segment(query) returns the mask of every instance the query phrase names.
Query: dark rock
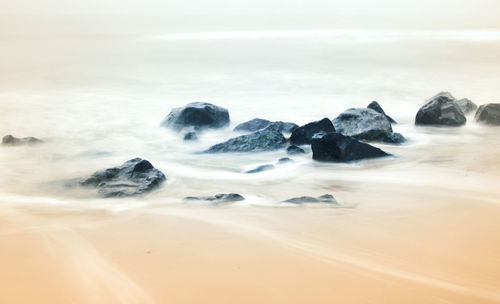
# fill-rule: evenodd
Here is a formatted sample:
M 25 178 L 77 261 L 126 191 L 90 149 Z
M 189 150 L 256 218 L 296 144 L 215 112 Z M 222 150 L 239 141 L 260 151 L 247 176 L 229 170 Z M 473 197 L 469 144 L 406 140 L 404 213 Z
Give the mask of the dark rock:
M 247 171 L 244 173 L 250 174 L 259 173 L 265 171 L 271 170 L 275 168 L 275 166 L 271 164 L 265 164 L 267 165 L 262 165 L 257 167 L 257 168 Z
M 289 203 L 297 204 L 310 203 L 321 203 L 338 204 L 338 203 L 332 195 L 328 194 L 316 198 L 308 196 L 293 198 L 284 201 L 282 202 Z
M 111 197 L 124 197 L 140 195 L 151 191 L 159 187 L 166 179 L 165 175 L 159 170 L 155 168 L 149 161 L 139 158 L 135 158 L 124 163 L 123 165 L 96 172 L 88 178 L 80 180 L 79 185 L 97 188 L 99 195 L 106 198 Z
M 366 159 L 383 157 L 391 155 L 380 149 L 358 140 L 352 137 L 343 135 L 339 133 L 328 133 L 322 137 L 313 139 L 311 147 L 312 147 L 313 157 L 314 160 L 331 162 L 348 162 Z
M 242 123 L 238 125 L 234 128 L 234 131 L 245 131 L 254 132 L 265 128 L 271 125 L 272 124 L 277 124 L 282 132 L 286 132 L 290 133 L 291 132 L 298 127 L 295 123 L 278 121 L 274 122 L 272 122 L 268 120 L 257 118 L 256 118 L 249 121 Z
M 448 126 L 461 126 L 466 123 L 466 119 L 463 112 L 455 101 L 444 95 L 437 97 L 421 107 L 416 116 L 415 123 L 417 125 L 425 125 Z
M 397 122 L 385 113 L 385 112 L 377 101 L 373 101 L 366 107 L 384 115 L 389 121 L 389 122 L 393 124 L 397 124 Z
M 278 165 L 283 164 L 291 163 L 295 162 L 291 159 L 287 157 L 285 157 L 280 159 L 279 159 L 277 163 Z
M 197 141 L 198 139 L 197 134 L 194 132 L 189 132 L 184 135 L 184 141 Z
M 440 97 L 447 97 L 447 98 L 452 100 L 455 101 L 457 100 L 451 93 L 446 91 L 443 91 L 438 93 L 429 99 L 427 100 L 426 101 L 427 104 L 429 102 Z
M 227 126 L 230 120 L 228 111 L 224 108 L 208 103 L 197 102 L 187 104 L 185 107 L 174 108 L 165 118 L 160 125 L 164 127 L 168 127 L 178 131 L 187 128 L 198 130 L 209 128 L 219 128 Z
M 475 120 L 489 125 L 494 125 L 496 126 L 500 125 L 500 103 L 489 103 L 491 104 L 482 105 L 480 106 L 475 115 Z
M 291 145 L 287 147 L 287 154 L 292 155 L 301 154 L 305 154 L 306 152 L 301 148 L 295 145 Z
M 310 144 L 313 137 L 316 133 L 323 132 L 327 133 L 331 132 L 335 132 L 335 129 L 332 123 L 327 117 L 321 120 L 309 123 L 300 127 L 299 127 L 292 132 L 290 139 L 291 144 L 296 145 L 303 145 Z
M 239 152 L 258 152 L 278 150 L 284 148 L 286 144 L 286 140 L 280 130 L 279 126 L 273 124 L 262 130 L 247 135 L 243 135 L 215 145 L 206 150 L 205 153 L 216 153 Z
M 399 133 L 389 133 L 383 140 L 383 142 L 387 143 L 396 144 L 400 144 L 406 142 L 406 140 L 404 136 Z
M 351 108 L 342 113 L 332 121 L 336 131 L 344 135 L 366 140 L 381 140 L 386 137 L 386 135 L 392 132 L 391 124 L 385 115 L 368 108 Z
M 17 138 L 11 135 L 7 135 L 3 137 L 2 141 L 2 145 L 14 146 L 21 145 L 31 145 L 36 144 L 43 143 L 43 141 L 34 137 L 31 137 Z
M 217 203 L 224 203 L 240 201 L 245 200 L 245 198 L 239 194 L 233 193 L 229 193 L 227 194 L 216 194 L 215 196 L 205 197 L 186 197 L 185 196 L 184 201 L 207 201 Z
M 464 99 L 456 100 L 457 105 L 460 107 L 460 108 L 464 114 L 467 114 L 476 111 L 478 107 L 477 106 L 475 103 L 470 100 L 466 98 L 462 98 Z

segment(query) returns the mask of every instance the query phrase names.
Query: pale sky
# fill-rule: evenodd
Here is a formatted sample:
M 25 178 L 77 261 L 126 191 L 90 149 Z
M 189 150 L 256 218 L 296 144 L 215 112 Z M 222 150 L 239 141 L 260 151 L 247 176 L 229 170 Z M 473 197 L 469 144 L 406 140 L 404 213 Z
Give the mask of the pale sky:
M 314 15 L 349 16 L 448 16 L 470 18 L 500 16 L 500 0 L 0 0 L 0 14 L 171 14 L 194 15 Z

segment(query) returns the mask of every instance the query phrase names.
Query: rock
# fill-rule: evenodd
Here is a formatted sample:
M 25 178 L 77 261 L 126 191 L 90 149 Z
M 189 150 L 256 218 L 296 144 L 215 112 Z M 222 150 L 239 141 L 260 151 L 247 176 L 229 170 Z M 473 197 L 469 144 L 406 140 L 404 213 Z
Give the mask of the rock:
M 207 201 L 215 203 L 224 203 L 240 201 L 245 200 L 245 198 L 239 194 L 233 193 L 229 193 L 227 194 L 216 194 L 215 196 L 205 197 L 186 197 L 185 196 L 184 201 Z
M 381 140 L 391 133 L 392 133 L 392 129 L 390 121 L 386 117 L 386 116 L 374 110 L 366 108 L 351 108 L 342 113 L 332 121 L 336 131 L 344 135 L 366 140 Z
M 477 106 L 475 103 L 470 100 L 466 98 L 462 98 L 464 99 L 456 100 L 457 105 L 460 107 L 460 108 L 464 114 L 467 114 L 476 111 L 478 107 Z
M 297 128 L 292 133 L 290 139 L 291 144 L 296 145 L 303 145 L 310 144 L 313 137 L 316 133 L 323 132 L 327 133 L 331 132 L 335 132 L 335 129 L 332 123 L 327 117 L 323 119 L 318 121 L 312 122 Z
M 197 141 L 198 139 L 197 135 L 196 133 L 191 131 L 191 132 L 186 133 L 184 136 L 184 141 Z
M 160 125 L 163 127 L 168 127 L 178 131 L 187 128 L 189 129 L 200 130 L 207 128 L 214 128 L 212 129 L 221 128 L 227 126 L 230 122 L 228 110 L 224 108 L 208 103 L 200 102 L 188 103 L 185 107 L 174 108 L 163 120 Z
M 426 101 L 427 104 L 429 102 L 440 97 L 447 97 L 447 98 L 452 100 L 455 101 L 457 100 L 451 93 L 446 91 L 443 91 L 438 93 L 429 99 L 427 100 Z
M 291 132 L 298 127 L 295 123 L 278 121 L 274 122 L 272 122 L 268 120 L 257 118 L 248 121 L 240 124 L 235 127 L 233 131 L 245 131 L 254 132 L 265 128 L 272 124 L 276 124 L 280 127 L 280 131 L 289 133 Z
M 388 119 L 390 123 L 395 124 L 397 124 L 397 122 L 385 113 L 385 112 L 377 101 L 373 101 L 366 107 L 373 110 L 383 115 Z
M 332 195 L 328 194 L 316 198 L 308 196 L 293 198 L 283 201 L 285 203 L 301 204 L 306 203 L 324 203 L 335 204 L 337 205 L 338 203 Z
M 279 165 L 284 164 L 291 163 L 295 162 L 293 160 L 287 157 L 285 157 L 280 159 L 279 159 L 277 163 Z
M 11 135 L 7 135 L 3 137 L 2 141 L 2 145 L 10 146 L 25 145 L 31 145 L 36 144 L 43 143 L 43 141 L 34 137 L 31 137 L 17 138 Z
M 463 112 L 455 101 L 444 95 L 437 97 L 421 107 L 416 116 L 415 123 L 417 125 L 425 125 L 448 126 L 461 126 L 466 123 L 466 119 Z
M 288 146 L 286 150 L 287 150 L 287 154 L 291 155 L 304 154 L 306 153 L 303 149 L 295 145 L 292 145 Z
M 216 153 L 239 152 L 257 152 L 272 151 L 284 148 L 286 145 L 286 140 L 280 130 L 279 126 L 273 124 L 262 130 L 249 134 L 230 139 L 225 142 L 214 145 L 203 153 Z
M 265 171 L 271 170 L 275 168 L 275 166 L 271 164 L 265 164 L 267 165 L 262 165 L 257 167 L 257 168 L 247 171 L 245 171 L 245 173 L 250 174 L 259 173 Z
M 497 126 L 500 125 L 500 103 L 489 103 L 491 104 L 482 105 L 480 106 L 475 115 L 475 121 L 483 123 L 489 125 L 493 125 Z
M 151 191 L 159 187 L 166 179 L 165 175 L 159 170 L 155 168 L 149 161 L 139 158 L 135 158 L 124 163 L 123 165 L 96 172 L 89 177 L 79 181 L 80 185 L 97 188 L 99 195 L 106 198 L 113 197 L 124 197 L 140 195 Z
M 358 140 L 352 137 L 343 135 L 339 133 L 328 133 L 322 137 L 313 139 L 311 147 L 312 147 L 313 157 L 314 160 L 330 162 L 348 162 L 366 159 L 377 158 L 391 155 L 380 149 Z
M 406 142 L 406 140 L 404 136 L 399 133 L 389 133 L 383 140 L 383 142 L 387 143 L 396 144 L 400 144 Z

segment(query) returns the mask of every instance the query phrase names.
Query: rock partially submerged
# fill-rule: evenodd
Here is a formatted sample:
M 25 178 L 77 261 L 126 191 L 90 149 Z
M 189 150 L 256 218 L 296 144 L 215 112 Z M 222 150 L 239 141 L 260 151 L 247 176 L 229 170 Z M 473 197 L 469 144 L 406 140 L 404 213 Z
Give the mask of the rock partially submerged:
M 360 141 L 352 137 L 343 135 L 339 133 L 329 133 L 323 136 L 313 139 L 311 147 L 312 147 L 313 157 L 314 160 L 329 162 L 348 162 L 366 159 L 385 157 L 390 155 L 382 150 L 366 143 Z
M 421 107 L 416 116 L 415 121 L 416 125 L 450 126 L 455 127 L 464 125 L 467 122 L 463 112 L 456 102 L 444 93 L 442 94 L 433 99 L 423 106 Z
M 184 141 L 197 141 L 198 139 L 197 134 L 195 132 L 191 131 L 192 132 L 187 132 L 184 136 Z
M 307 196 L 293 198 L 283 201 L 285 203 L 299 204 L 312 203 L 324 203 L 333 204 L 337 205 L 338 203 L 335 198 L 331 195 L 328 194 L 317 197 L 318 198 Z
M 287 157 L 286 157 L 279 159 L 277 163 L 277 165 L 287 164 L 289 163 L 293 163 L 295 162 L 291 159 Z
M 478 106 L 473 102 L 470 100 L 466 98 L 464 98 L 462 99 L 456 100 L 457 105 L 458 105 L 464 114 L 468 114 L 477 110 Z
M 184 200 L 185 202 L 194 201 L 205 201 L 213 203 L 226 203 L 240 201 L 245 200 L 245 198 L 239 194 L 233 193 L 230 193 L 226 194 L 217 194 L 213 196 L 201 197 L 185 197 Z
M 270 164 L 264 164 L 266 165 L 261 165 L 251 170 L 245 171 L 245 173 L 250 174 L 259 173 L 265 171 L 273 170 L 275 167 L 274 165 Z
M 43 141 L 39 139 L 34 137 L 30 137 L 18 138 L 11 135 L 7 135 L 3 137 L 2 141 L 2 145 L 9 146 L 27 145 L 31 145 L 43 143 Z
M 402 134 L 393 132 L 393 133 L 388 134 L 383 140 L 383 142 L 393 144 L 400 144 L 406 142 L 406 139 Z
M 336 131 L 344 135 L 353 137 L 364 140 L 383 140 L 388 134 L 392 133 L 391 123 L 385 115 L 369 108 L 352 108 L 345 111 L 332 121 Z
M 385 113 L 385 112 L 377 101 L 373 101 L 366 107 L 373 110 L 383 115 L 388 119 L 390 123 L 395 124 L 397 124 L 397 122 Z
M 240 124 L 235 127 L 233 131 L 244 132 L 253 132 L 264 129 L 272 124 L 279 125 L 280 131 L 290 133 L 298 127 L 295 123 L 278 121 L 273 122 L 265 119 L 256 118 L 249 121 Z
M 335 132 L 335 128 L 329 118 L 325 118 L 318 121 L 312 122 L 297 128 L 292 133 L 290 139 L 291 144 L 296 145 L 303 145 L 310 144 L 314 135 L 321 132 L 327 133 L 331 132 Z
M 138 158 L 134 158 L 124 163 L 123 165 L 96 172 L 89 177 L 80 180 L 79 184 L 83 186 L 97 188 L 99 196 L 107 198 L 112 197 L 125 197 L 141 195 L 149 192 L 159 187 L 166 179 L 165 175 L 159 170 L 155 168 L 149 161 Z
M 286 150 L 289 155 L 305 154 L 306 152 L 301 148 L 295 145 L 289 145 Z
M 493 125 L 497 126 L 500 125 L 500 103 L 489 103 L 491 104 L 482 105 L 480 106 L 475 115 L 475 121 L 483 123 L 489 125 Z
M 251 134 L 239 136 L 235 138 L 230 139 L 225 142 L 214 145 L 203 153 L 217 153 L 240 152 L 257 152 L 272 151 L 284 148 L 286 145 L 286 140 L 280 130 L 279 126 L 275 125 L 270 125 L 269 127 Z
M 208 103 L 199 102 L 193 102 L 195 103 L 190 103 L 183 107 L 175 108 L 164 118 L 160 125 L 163 127 L 167 127 L 179 131 L 183 129 L 189 129 L 200 130 L 208 128 L 216 129 L 227 126 L 230 122 L 228 110 L 224 108 Z

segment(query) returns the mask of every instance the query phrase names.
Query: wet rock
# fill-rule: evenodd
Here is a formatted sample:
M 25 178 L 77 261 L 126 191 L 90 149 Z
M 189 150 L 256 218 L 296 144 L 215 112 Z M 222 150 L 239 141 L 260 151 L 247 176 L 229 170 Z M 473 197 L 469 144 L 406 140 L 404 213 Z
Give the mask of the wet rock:
M 291 155 L 304 154 L 306 153 L 303 149 L 295 145 L 292 145 L 288 146 L 286 150 L 287 150 L 287 154 Z
M 433 99 L 423 106 L 421 107 L 416 116 L 415 123 L 417 125 L 451 126 L 455 127 L 464 125 L 466 123 L 466 119 L 463 112 L 458 105 L 454 100 L 445 95 L 441 95 Z
M 194 201 L 206 201 L 214 203 L 226 203 L 240 201 L 245 200 L 245 198 L 239 194 L 233 193 L 230 193 L 226 194 L 216 194 L 215 196 L 201 197 L 185 197 L 184 200 L 185 202 Z
M 251 170 L 247 171 L 245 171 L 245 173 L 250 174 L 258 173 L 266 171 L 272 170 L 276 167 L 274 165 L 270 164 L 266 164 L 257 167 Z
M 368 108 L 351 108 L 342 113 L 332 121 L 336 131 L 344 135 L 366 140 L 381 140 L 391 133 L 392 133 L 392 128 L 390 122 L 385 115 Z
M 197 134 L 194 132 L 189 132 L 184 135 L 184 141 L 197 141 L 198 139 Z
M 159 170 L 155 168 L 149 161 L 139 158 L 135 158 L 124 163 L 123 165 L 96 172 L 89 177 L 80 180 L 79 184 L 83 186 L 97 188 L 99 196 L 107 198 L 112 197 L 124 197 L 140 195 L 147 193 L 159 187 L 166 179 L 165 175 Z
M 364 143 L 352 137 L 343 135 L 339 133 L 329 133 L 319 138 L 313 139 L 311 147 L 312 147 L 313 157 L 314 160 L 330 162 L 348 162 L 366 159 L 377 158 L 391 155 L 382 150 L 366 143 Z
M 491 104 L 482 105 L 480 106 L 475 115 L 475 121 L 483 123 L 489 125 L 493 125 L 497 126 L 500 125 L 500 103 L 489 103 Z
M 385 112 L 377 101 L 373 101 L 366 107 L 373 110 L 383 115 L 388 119 L 390 123 L 395 124 L 397 124 L 397 122 L 385 113 Z
M 277 163 L 279 165 L 284 164 L 291 163 L 295 162 L 293 160 L 287 157 L 285 157 L 280 159 L 279 159 Z
M 244 132 L 248 131 L 249 132 L 253 132 L 264 129 L 272 124 L 279 125 L 280 131 L 289 133 L 298 127 L 295 123 L 278 121 L 272 122 L 268 120 L 257 118 L 248 121 L 240 124 L 235 127 L 234 131 Z
M 203 153 L 217 153 L 240 152 L 258 152 L 271 151 L 281 149 L 286 146 L 286 140 L 280 130 L 279 126 L 273 124 L 264 129 L 250 134 L 230 139 L 228 141 L 214 145 Z
M 39 139 L 34 137 L 30 137 L 18 138 L 11 135 L 7 135 L 3 137 L 2 141 L 2 145 L 8 146 L 29 145 L 38 144 L 43 143 L 43 141 Z
M 327 133 L 331 132 L 335 132 L 335 128 L 329 118 L 325 118 L 318 121 L 312 122 L 297 128 L 292 133 L 290 139 L 291 144 L 296 145 L 303 145 L 310 144 L 312 139 L 314 135 L 320 132 L 324 132 Z
M 393 144 L 400 144 L 406 142 L 406 139 L 402 134 L 398 133 L 389 133 L 383 140 L 383 142 Z
M 432 97 L 430 99 L 426 100 L 426 104 L 427 103 L 431 101 L 440 97 L 445 97 L 454 101 L 458 100 L 451 94 L 452 93 L 445 91 L 443 91 L 438 93 Z
M 163 127 L 171 128 L 178 131 L 184 129 L 189 129 L 200 130 L 208 128 L 216 129 L 217 128 L 221 128 L 227 126 L 230 122 L 228 110 L 224 108 L 208 103 L 199 102 L 193 102 L 195 103 L 190 103 L 183 107 L 175 108 L 164 118 L 160 125 Z
M 464 98 L 462 99 L 456 100 L 457 105 L 458 105 L 464 114 L 467 114 L 476 111 L 478 107 L 475 103 L 470 100 L 466 98 Z
M 306 196 L 293 198 L 283 201 L 285 203 L 301 204 L 308 203 L 323 203 L 334 204 L 338 204 L 338 203 L 332 195 L 328 194 L 315 198 L 315 197 Z

